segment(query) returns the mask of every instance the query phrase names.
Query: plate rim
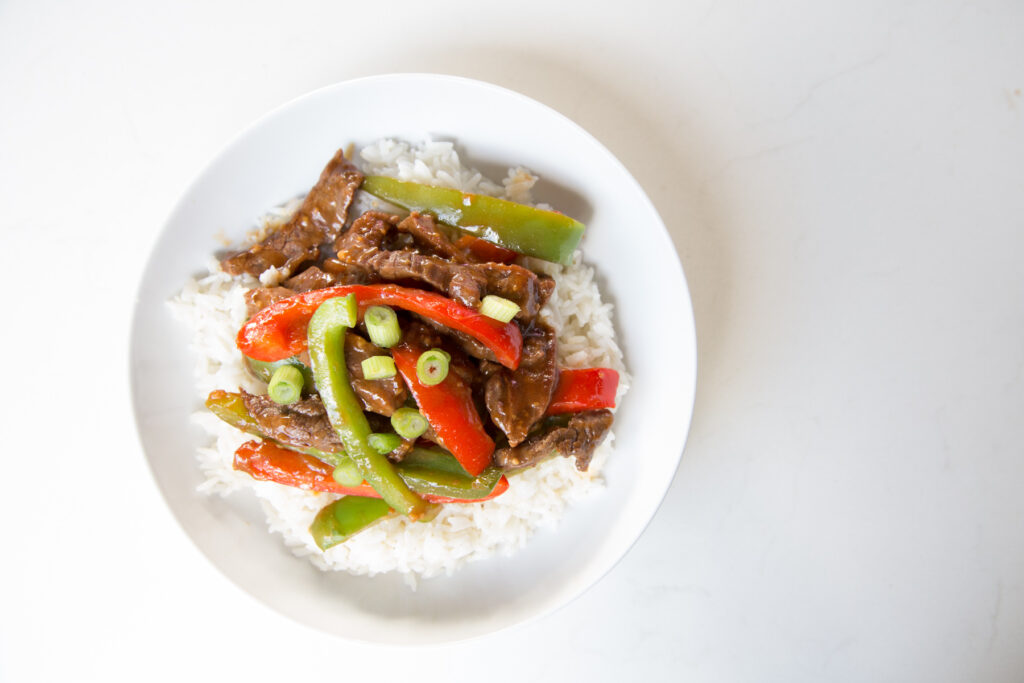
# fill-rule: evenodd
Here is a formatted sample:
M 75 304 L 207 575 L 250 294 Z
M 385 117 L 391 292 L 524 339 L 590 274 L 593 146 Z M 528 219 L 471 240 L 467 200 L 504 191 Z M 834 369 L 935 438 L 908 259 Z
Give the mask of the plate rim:
M 489 82 L 457 75 L 425 72 L 398 72 L 372 75 L 338 81 L 301 94 L 272 108 L 243 127 L 212 153 L 186 183 L 171 208 L 162 218 L 149 247 L 145 265 L 136 284 L 129 336 L 128 378 L 135 434 L 150 476 L 160 494 L 166 509 L 195 550 L 223 578 L 249 597 L 273 612 L 302 625 L 339 638 L 362 643 L 416 646 L 463 642 L 474 640 L 533 623 L 570 605 L 600 582 L 626 557 L 646 531 L 661 508 L 681 465 L 692 428 L 698 380 L 699 352 L 692 298 L 685 271 L 664 220 L 651 199 L 627 167 L 597 138 L 574 120 L 547 104 L 515 90 Z M 686 312 L 684 321 L 692 354 L 688 359 L 690 381 L 684 393 L 688 405 L 685 414 L 685 429 L 681 430 L 670 474 L 653 494 L 657 499 L 638 531 L 613 560 L 600 567 L 593 580 L 573 589 L 567 598 L 561 601 L 547 600 L 542 608 L 519 620 L 503 624 L 496 628 L 457 638 L 416 642 L 388 642 L 344 635 L 306 622 L 266 601 L 238 582 L 213 560 L 192 535 L 179 517 L 158 477 L 145 445 L 137 384 L 136 359 L 142 307 L 146 304 L 141 295 L 152 265 L 157 256 L 157 247 L 166 232 L 210 170 L 233 149 L 265 124 L 286 112 L 334 91 L 376 83 L 410 80 L 446 82 L 462 88 L 490 90 L 540 109 L 572 128 L 629 180 L 632 188 L 658 222 L 658 235 L 671 250 L 673 271 L 683 286 L 679 293 Z M 295 561 L 309 562 L 301 557 Z

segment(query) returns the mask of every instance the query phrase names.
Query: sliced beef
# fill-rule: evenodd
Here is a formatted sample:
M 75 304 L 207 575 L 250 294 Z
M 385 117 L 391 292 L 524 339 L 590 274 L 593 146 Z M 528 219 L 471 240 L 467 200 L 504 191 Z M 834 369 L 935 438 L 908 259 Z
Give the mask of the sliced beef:
M 543 323 L 536 325 L 525 333 L 521 360 L 518 368 L 514 370 L 504 368 L 488 377 L 485 388 L 485 402 L 493 422 L 505 433 L 511 446 L 515 447 L 524 441 L 532 428 L 544 415 L 550 402 L 557 381 L 556 352 L 556 339 L 554 331 Z
M 251 317 L 265 308 L 279 301 L 294 295 L 297 291 L 284 287 L 258 287 L 245 292 L 245 298 L 248 316 Z
M 573 415 L 566 426 L 554 426 L 531 436 L 518 446 L 498 449 L 495 453 L 494 460 L 497 465 L 507 471 L 513 471 L 529 467 L 556 453 L 566 457 L 574 457 L 578 471 L 587 471 L 595 449 L 603 440 L 613 421 L 613 415 L 608 409 L 580 413 Z
M 483 294 L 494 294 L 515 302 L 521 309 L 516 318 L 526 323 L 532 321 L 553 291 L 553 280 L 540 278 L 530 270 L 514 264 L 483 263 L 472 267 L 484 277 Z
M 468 335 L 445 326 L 428 318 L 423 317 L 416 315 L 416 319 L 438 332 L 447 335 L 462 352 L 479 360 L 497 363 L 497 358 L 491 350 L 479 341 Z
M 345 338 L 345 358 L 350 377 L 351 386 L 367 410 L 386 416 L 390 416 L 405 403 L 408 397 L 408 391 L 399 374 L 389 378 L 373 380 L 366 380 L 363 374 L 361 364 L 364 359 L 374 356 L 388 354 L 359 335 L 349 332 Z
M 491 293 L 515 302 L 520 308 L 517 318 L 527 324 L 533 320 L 546 300 L 542 293 L 550 294 L 551 289 L 546 285 L 542 287 L 536 274 L 520 266 L 491 263 L 475 264 L 465 264 L 453 263 L 442 258 L 408 249 L 394 251 L 380 250 L 363 259 L 360 263 L 382 279 L 392 281 L 405 281 L 410 280 L 424 283 L 466 306 L 474 309 L 478 308 L 483 297 Z
M 485 295 L 494 294 L 515 302 L 521 308 L 516 318 L 527 324 L 533 320 L 553 290 L 553 279 L 540 277 L 522 266 L 493 263 L 469 263 L 466 252 L 451 243 L 430 215 L 414 213 L 404 219 L 381 212 L 367 212 L 358 218 L 349 229 L 336 240 L 336 255 L 324 263 L 324 269 L 331 273 L 361 277 L 366 281 L 410 281 L 425 284 L 470 308 L 477 308 Z M 409 245 L 396 239 L 396 232 L 411 235 L 415 244 Z
M 388 213 L 376 211 L 368 211 L 355 220 L 349 229 L 344 232 L 335 240 L 336 260 L 344 264 L 363 265 L 365 260 L 382 249 L 386 238 L 400 221 L 399 217 Z
M 292 219 L 261 242 L 248 250 L 223 260 L 222 266 L 231 276 L 246 273 L 257 277 L 273 265 L 291 275 L 302 263 L 318 260 L 322 247 L 334 240 L 345 224 L 348 210 L 355 192 L 362 183 L 363 175 L 339 150 L 324 169 L 317 183 L 311 190 Z
M 329 452 L 344 449 L 341 441 L 330 423 L 323 405 L 319 397 L 314 396 L 289 405 L 279 405 L 266 396 L 255 395 L 242 391 L 244 405 L 259 425 L 262 432 L 268 437 L 284 444 L 299 448 L 314 448 Z
M 438 257 L 417 252 L 413 250 L 404 249 L 393 251 L 380 251 L 364 261 L 365 265 L 382 279 L 392 281 L 414 280 L 428 285 L 442 292 L 448 291 L 449 285 L 455 275 L 459 273 L 461 267 Z
M 302 293 L 331 286 L 338 283 L 335 276 L 315 266 L 310 266 L 300 273 L 289 278 L 283 283 L 285 287 L 297 293 Z
M 397 225 L 399 230 L 412 236 L 416 242 L 437 255 L 457 263 L 463 263 L 467 261 L 467 255 L 465 251 L 453 244 L 437 225 L 432 215 L 414 212 Z

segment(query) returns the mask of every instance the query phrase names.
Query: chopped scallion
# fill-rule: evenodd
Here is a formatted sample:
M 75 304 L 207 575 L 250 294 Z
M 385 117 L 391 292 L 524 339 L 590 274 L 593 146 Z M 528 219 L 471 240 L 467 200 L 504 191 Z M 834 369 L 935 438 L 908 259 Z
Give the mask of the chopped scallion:
M 396 374 L 396 367 L 393 359 L 389 356 L 372 356 L 361 361 L 361 366 L 364 378 L 370 380 L 382 379 L 392 377 Z
M 340 461 L 338 465 L 333 471 L 332 475 L 335 481 L 342 486 L 351 487 L 359 486 L 363 482 L 364 478 L 357 465 L 350 459 L 350 458 L 346 457 Z
M 401 407 L 391 417 L 391 423 L 397 434 L 404 439 L 415 439 L 422 435 L 428 428 L 428 423 L 425 417 L 416 409 L 409 407 Z
M 401 332 L 396 313 L 389 306 L 370 306 L 364 314 L 364 321 L 371 341 L 379 347 L 390 348 L 399 342 L 401 338 Z
M 450 355 L 442 350 L 434 348 L 422 353 L 418 358 L 416 367 L 418 380 L 424 384 L 430 386 L 437 385 L 443 381 L 448 376 Z
M 304 378 L 300 369 L 294 365 L 286 364 L 277 368 L 271 377 L 268 387 L 268 395 L 275 403 L 286 405 L 299 401 L 304 383 Z
M 368 439 L 370 445 L 379 453 L 383 455 L 390 453 L 400 446 L 403 441 L 401 437 L 393 433 L 372 433 Z
M 510 300 L 494 295 L 487 295 L 482 300 L 478 311 L 483 315 L 504 323 L 510 322 L 520 311 L 520 306 Z

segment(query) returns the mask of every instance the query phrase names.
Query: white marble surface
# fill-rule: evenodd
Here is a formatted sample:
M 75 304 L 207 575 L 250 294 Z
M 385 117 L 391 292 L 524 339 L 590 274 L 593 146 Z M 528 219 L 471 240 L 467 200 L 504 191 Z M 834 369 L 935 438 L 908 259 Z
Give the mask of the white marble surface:
M 352 3 L 65 3 L 12 0 L 0 4 L 0 224 L 8 273 L 3 331 L 5 452 L 0 480 L 0 680 L 285 680 L 296 673 L 351 680 L 415 677 L 427 680 L 1020 681 L 1024 676 L 1024 553 L 1019 492 L 1024 484 L 1024 12 L 1021 2 L 630 2 L 607 10 L 582 0 L 493 5 L 460 1 Z M 189 180 L 230 136 L 272 107 L 319 86 L 355 76 L 392 71 L 439 71 L 488 80 L 529 94 L 577 120 L 616 153 L 642 183 L 669 224 L 694 296 L 701 353 L 698 397 L 690 443 L 661 512 L 624 562 L 584 597 L 540 623 L 469 643 L 412 652 L 347 644 L 285 621 L 229 584 L 207 564 L 177 527 L 153 485 L 132 428 L 126 380 L 128 318 L 141 263 L 170 207 Z M 111 250 L 124 260 L 107 266 L 99 257 Z M 362 32 L 368 26 L 388 27 L 388 36 Z

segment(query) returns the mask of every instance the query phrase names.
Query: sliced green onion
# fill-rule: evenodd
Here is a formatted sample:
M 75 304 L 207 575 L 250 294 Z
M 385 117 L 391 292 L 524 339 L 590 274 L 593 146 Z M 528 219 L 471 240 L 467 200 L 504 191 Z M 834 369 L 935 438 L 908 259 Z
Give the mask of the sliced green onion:
M 269 397 L 276 403 L 285 405 L 293 403 L 299 400 L 304 384 L 304 376 L 300 369 L 292 365 L 282 365 L 273 373 L 268 386 Z
M 511 321 L 521 310 L 519 305 L 507 299 L 494 295 L 487 295 L 482 299 L 479 311 L 482 315 L 507 323 Z
M 371 341 L 376 345 L 383 348 L 390 348 L 399 342 L 401 338 L 401 330 L 394 310 L 386 306 L 370 306 L 364 314 L 364 321 Z
M 368 440 L 372 448 L 382 455 L 385 455 L 392 452 L 402 444 L 402 438 L 396 434 L 392 433 L 373 433 L 369 436 Z
M 428 428 L 428 423 L 425 417 L 416 409 L 409 407 L 401 407 L 391 417 L 391 423 L 397 434 L 404 439 L 415 439 L 422 435 Z
M 361 361 L 361 367 L 365 379 L 370 380 L 382 379 L 392 377 L 396 374 L 396 367 L 391 356 L 372 356 Z
M 342 486 L 351 487 L 359 486 L 365 480 L 358 467 L 351 459 L 346 457 L 340 461 L 333 471 L 332 475 L 335 481 Z
M 450 356 L 445 352 L 439 349 L 434 348 L 423 353 L 418 357 L 416 368 L 417 376 L 421 383 L 430 386 L 436 385 L 444 381 L 448 374 Z

